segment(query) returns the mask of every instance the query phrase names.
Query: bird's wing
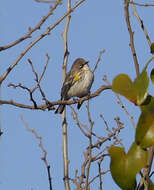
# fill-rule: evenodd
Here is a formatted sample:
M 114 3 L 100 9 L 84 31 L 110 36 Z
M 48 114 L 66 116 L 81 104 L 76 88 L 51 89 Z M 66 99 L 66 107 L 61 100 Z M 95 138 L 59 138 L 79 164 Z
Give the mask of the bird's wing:
M 67 99 L 67 93 L 72 85 L 73 84 L 73 80 L 74 78 L 72 74 L 71 76 L 69 72 L 68 74 L 67 72 L 66 77 L 61 90 L 61 99 Z

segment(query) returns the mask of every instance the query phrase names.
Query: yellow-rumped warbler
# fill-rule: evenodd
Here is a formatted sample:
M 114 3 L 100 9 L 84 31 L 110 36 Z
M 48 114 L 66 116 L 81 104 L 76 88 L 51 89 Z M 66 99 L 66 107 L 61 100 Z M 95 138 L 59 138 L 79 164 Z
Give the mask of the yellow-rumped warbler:
M 78 97 L 80 98 L 90 93 L 90 89 L 92 85 L 94 79 L 94 75 L 92 71 L 90 69 L 88 65 L 88 62 L 81 58 L 79 58 L 75 60 L 70 70 L 66 75 L 61 91 L 61 100 L 67 100 L 71 98 L 72 97 Z M 61 105 L 63 104 L 59 105 L 55 113 L 62 113 L 65 107 L 65 105 Z M 82 104 L 82 103 L 78 103 L 77 109 L 78 108 L 79 110 Z

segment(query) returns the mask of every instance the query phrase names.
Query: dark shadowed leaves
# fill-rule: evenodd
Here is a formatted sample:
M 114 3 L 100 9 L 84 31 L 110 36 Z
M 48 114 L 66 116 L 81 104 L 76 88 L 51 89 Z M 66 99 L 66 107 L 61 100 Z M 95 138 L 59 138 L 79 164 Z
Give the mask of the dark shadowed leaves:
M 147 103 L 143 103 L 145 104 L 140 106 L 142 112 L 141 113 L 137 126 L 135 139 L 137 144 L 144 148 L 146 148 L 154 144 L 154 99 L 153 97 L 149 95 L 147 99 L 148 99 Z

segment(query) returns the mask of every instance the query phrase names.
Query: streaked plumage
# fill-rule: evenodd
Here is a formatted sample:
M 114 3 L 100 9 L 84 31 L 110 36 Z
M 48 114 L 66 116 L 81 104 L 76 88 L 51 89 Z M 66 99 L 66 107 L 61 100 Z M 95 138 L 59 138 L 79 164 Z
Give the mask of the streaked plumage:
M 90 89 L 92 85 L 94 79 L 94 75 L 92 71 L 90 69 L 88 65 L 88 62 L 81 58 L 79 58 L 75 60 L 70 70 L 66 75 L 66 77 L 61 90 L 61 100 L 67 100 L 73 97 L 78 97 L 80 98 L 90 93 Z M 56 113 L 62 113 L 65 107 L 65 105 L 59 105 L 59 106 L 55 112 Z M 78 107 L 78 110 L 81 106 L 80 102 L 77 107 Z

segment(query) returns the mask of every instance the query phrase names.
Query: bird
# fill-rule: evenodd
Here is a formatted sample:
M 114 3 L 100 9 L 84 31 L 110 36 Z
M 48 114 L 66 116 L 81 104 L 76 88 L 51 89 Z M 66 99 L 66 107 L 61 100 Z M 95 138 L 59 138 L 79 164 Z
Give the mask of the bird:
M 61 100 L 68 100 L 73 97 L 78 97 L 80 98 L 90 94 L 90 90 L 94 80 L 94 74 L 90 69 L 89 65 L 88 64 L 89 61 L 86 61 L 82 58 L 77 58 L 72 65 L 72 66 L 69 72 L 67 73 L 61 89 Z M 56 113 L 62 114 L 63 110 L 64 112 L 65 105 L 61 104 L 60 104 L 56 110 L 55 113 L 58 114 Z M 82 102 L 80 103 L 78 103 L 77 108 L 80 109 Z

